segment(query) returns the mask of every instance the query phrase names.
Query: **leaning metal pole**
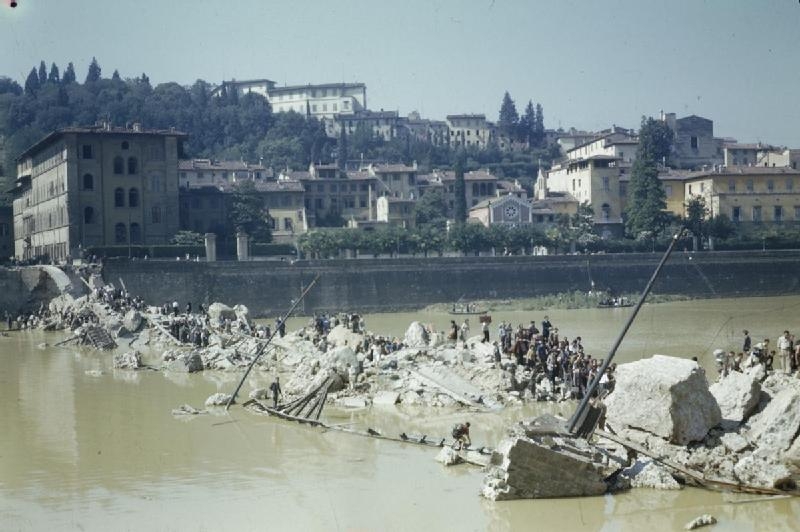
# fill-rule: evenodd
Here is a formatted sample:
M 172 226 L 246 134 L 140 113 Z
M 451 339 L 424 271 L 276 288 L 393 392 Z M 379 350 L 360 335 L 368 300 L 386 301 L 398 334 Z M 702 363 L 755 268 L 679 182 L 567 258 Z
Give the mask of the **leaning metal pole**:
M 602 376 L 606 371 L 615 355 L 617 350 L 636 317 L 639 311 L 650 292 L 654 283 L 659 275 L 662 268 L 671 254 L 683 230 L 679 230 L 673 237 L 668 247 L 644 289 L 636 305 L 630 315 L 625 325 L 611 348 L 609 353 L 595 377 L 590 383 L 580 403 L 567 423 L 567 432 L 574 433 L 577 425 L 588 405 L 589 401 L 597 387 Z
M 276 334 L 278 333 L 279 327 L 275 327 L 266 343 L 261 345 L 254 358 L 248 367 L 233 393 L 225 406 L 226 412 L 234 401 L 253 367 L 269 345 Z M 286 320 L 316 283 L 319 278 L 319 274 L 318 273 L 311 282 L 303 291 L 297 300 L 292 305 L 288 311 L 281 317 L 281 324 L 285 325 Z

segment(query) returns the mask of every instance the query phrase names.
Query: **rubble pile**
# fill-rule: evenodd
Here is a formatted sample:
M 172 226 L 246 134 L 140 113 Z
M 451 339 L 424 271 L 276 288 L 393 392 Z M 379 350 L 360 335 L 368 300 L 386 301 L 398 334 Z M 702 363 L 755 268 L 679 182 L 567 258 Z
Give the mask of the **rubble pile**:
M 608 424 L 617 430 L 618 435 L 709 480 L 768 489 L 795 490 L 800 479 L 800 380 L 777 372 L 767 376 L 760 365 L 750 368 L 743 373 L 732 372 L 710 387 L 698 386 L 706 379 L 692 361 L 657 356 L 659 375 L 654 377 L 655 367 L 645 361 L 619 365 L 617 386 L 607 401 Z M 645 412 L 651 412 L 652 419 L 646 420 Z M 687 386 L 689 380 L 694 383 L 690 392 Z M 660 382 L 661 386 L 653 386 L 654 380 Z

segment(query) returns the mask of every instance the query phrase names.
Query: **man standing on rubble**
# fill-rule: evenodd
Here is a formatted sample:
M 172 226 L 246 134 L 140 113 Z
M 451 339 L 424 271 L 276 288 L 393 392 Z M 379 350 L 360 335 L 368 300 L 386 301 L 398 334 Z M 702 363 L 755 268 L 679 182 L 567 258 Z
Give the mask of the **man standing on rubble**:
M 462 424 L 457 424 L 453 429 L 452 435 L 455 439 L 453 447 L 456 450 L 461 450 L 463 446 L 469 447 L 471 443 L 469 431 L 471 423 L 467 422 Z
M 783 336 L 780 337 L 777 342 L 777 346 L 780 351 L 783 372 L 787 374 L 791 373 L 790 364 L 790 359 L 792 348 L 792 342 L 789 331 L 785 329 Z
M 270 390 L 272 394 L 273 404 L 273 409 L 277 409 L 279 396 L 282 397 L 282 391 L 279 382 L 279 378 L 277 375 L 275 379 L 270 386 Z

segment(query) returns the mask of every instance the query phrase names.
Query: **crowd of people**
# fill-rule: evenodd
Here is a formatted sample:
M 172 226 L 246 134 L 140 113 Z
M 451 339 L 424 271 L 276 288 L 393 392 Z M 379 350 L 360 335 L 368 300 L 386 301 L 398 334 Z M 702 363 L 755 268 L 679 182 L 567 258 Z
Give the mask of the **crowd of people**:
M 739 351 L 718 349 L 714 351 L 715 360 L 720 379 L 735 371 L 740 373 L 749 367 L 762 365 L 767 372 L 779 370 L 787 374 L 794 374 L 800 379 L 800 341 L 789 330 L 785 330 L 775 343 L 776 350 L 771 348 L 771 342 L 769 338 L 764 338 L 762 342 L 753 343 L 752 338 L 748 330 L 743 330 L 743 336 L 742 347 Z

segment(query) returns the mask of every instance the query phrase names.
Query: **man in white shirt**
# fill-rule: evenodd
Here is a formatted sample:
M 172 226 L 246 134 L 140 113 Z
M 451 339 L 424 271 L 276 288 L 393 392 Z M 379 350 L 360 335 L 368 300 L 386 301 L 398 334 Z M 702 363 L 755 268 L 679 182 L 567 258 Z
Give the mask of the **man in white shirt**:
M 785 330 L 783 335 L 778 339 L 777 346 L 780 351 L 780 355 L 784 372 L 788 374 L 791 372 L 790 359 L 792 348 L 792 342 L 789 331 Z

